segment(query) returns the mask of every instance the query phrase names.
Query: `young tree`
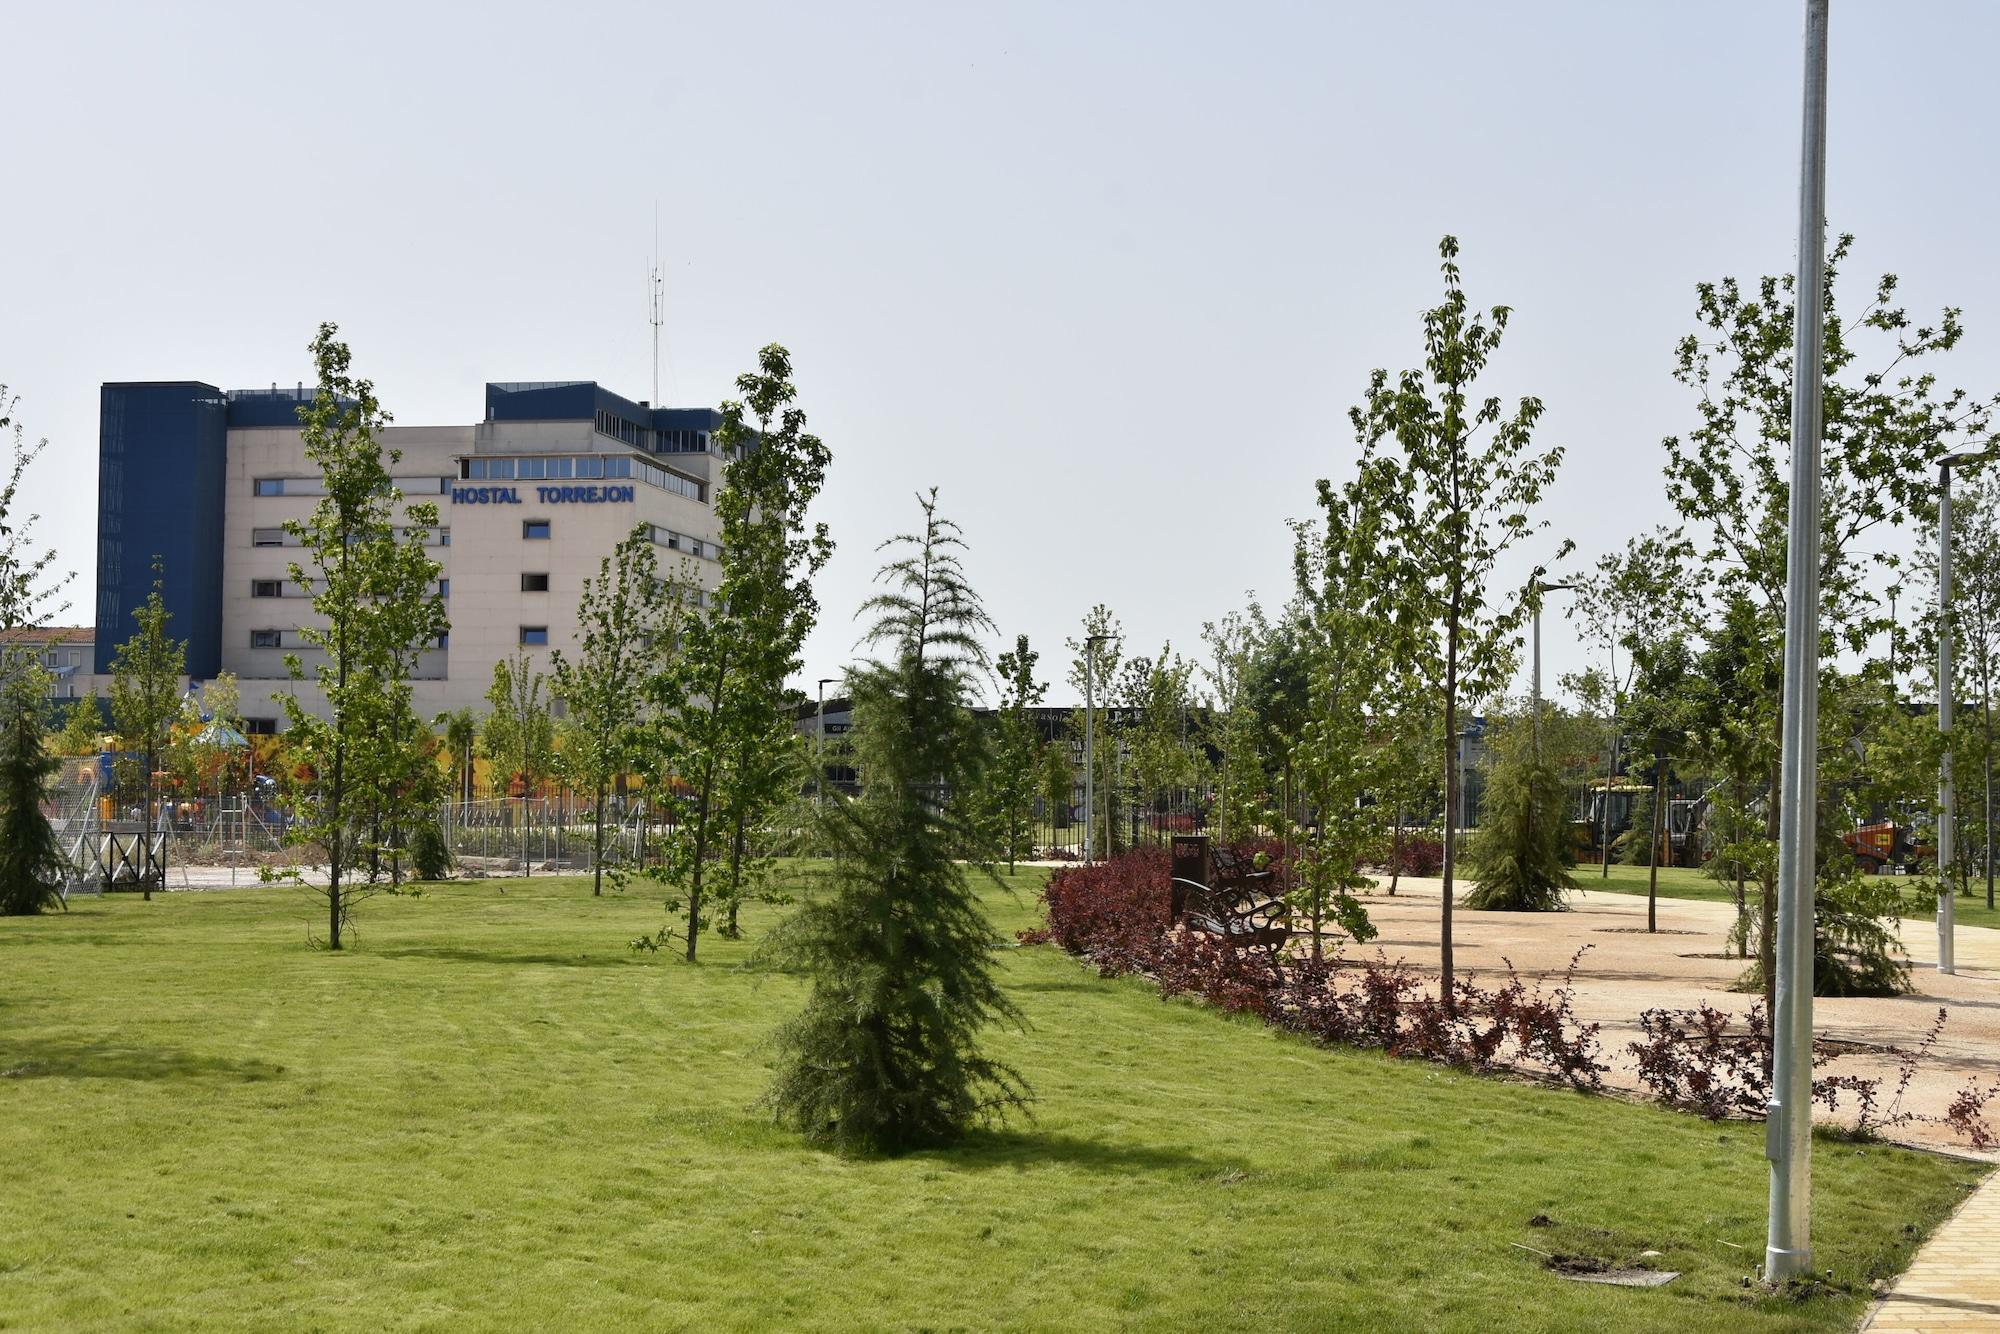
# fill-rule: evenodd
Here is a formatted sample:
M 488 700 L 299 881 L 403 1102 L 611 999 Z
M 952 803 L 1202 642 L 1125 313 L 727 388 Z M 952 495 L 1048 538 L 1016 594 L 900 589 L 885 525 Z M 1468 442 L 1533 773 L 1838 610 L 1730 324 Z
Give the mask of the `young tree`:
M 784 709 L 783 682 L 794 670 L 819 607 L 810 582 L 833 551 L 825 526 L 808 524 L 807 511 L 823 486 L 831 451 L 805 428 L 805 414 L 795 406 L 789 354 L 775 343 L 760 351 L 759 370 L 736 381 L 744 401 L 726 403 L 717 437 L 729 459 L 713 501 L 722 536 L 721 576 L 713 596 L 684 598 L 674 622 L 677 651 L 649 682 L 647 696 L 653 715 L 645 745 L 651 779 L 664 796 L 681 801 L 683 812 L 668 839 L 665 873 L 675 892 L 668 910 L 684 911 L 685 958 L 694 962 L 710 896 L 722 899 L 732 931 L 737 907 L 767 864 L 750 856 L 749 839 L 791 783 L 797 736 Z M 718 889 L 708 870 L 727 851 L 727 875 Z
M 1493 737 L 1494 762 L 1488 771 L 1480 806 L 1480 823 L 1469 843 L 1466 860 L 1477 879 L 1465 905 L 1476 910 L 1545 912 L 1562 910 L 1567 894 L 1577 887 L 1568 870 L 1568 799 L 1558 766 L 1546 751 L 1537 755 L 1532 718 L 1520 715 L 1501 724 Z
M 0 915 L 28 915 L 62 904 L 61 886 L 66 861 L 41 804 L 59 762 L 43 748 L 44 677 L 30 664 L 0 662 Z
M 311 676 L 327 707 L 325 720 L 303 707 L 294 691 L 278 697 L 287 717 L 287 746 L 305 780 L 294 788 L 290 841 L 325 848 L 327 858 L 328 949 L 341 950 L 352 911 L 367 892 L 356 893 L 348 873 L 364 858 L 378 860 L 380 839 L 364 839 L 358 831 L 389 813 L 392 830 L 399 791 L 414 771 L 413 746 L 426 730 L 412 712 L 408 666 L 448 628 L 438 572 L 423 543 L 439 522 L 435 504 L 403 501 L 390 472 L 400 453 L 383 448 L 377 434 L 390 421 L 368 381 L 352 375 L 350 351 L 332 323 L 323 323 L 310 344 L 318 386 L 314 400 L 298 409 L 306 458 L 322 472 L 323 493 L 308 517 L 283 524 L 303 555 L 288 566 L 289 579 L 309 592 L 314 621 L 300 628 L 301 639 L 317 653 Z M 308 679 L 303 659 L 296 653 L 285 656 L 294 683 Z
M 1958 445 L 1987 435 L 1996 401 L 1942 388 L 1932 362 L 1955 348 L 1965 333 L 1956 308 L 1945 308 L 1935 324 L 1918 326 L 1894 300 L 1898 279 L 1884 274 L 1858 318 L 1845 317 L 1837 300 L 1839 275 L 1854 238 L 1842 234 L 1828 259 L 1822 293 L 1825 313 L 1818 624 L 1837 649 L 1859 654 L 1889 627 L 1869 586 L 1871 576 L 1895 577 L 1901 564 L 1891 530 L 1902 524 L 1922 535 L 1936 529 L 1936 462 Z M 1750 291 L 1732 278 L 1697 285 L 1696 331 L 1677 345 L 1673 376 L 1697 395 L 1694 429 L 1666 439 L 1666 495 L 1693 530 L 1696 551 L 1707 563 L 1712 599 L 1733 618 L 1738 634 L 1755 631 L 1763 642 L 1737 646 L 1746 661 L 1775 664 L 1781 654 L 1778 637 L 1786 616 L 1794 275 L 1766 276 Z M 1757 670 L 1742 679 L 1766 679 L 1769 696 L 1725 699 L 1743 711 L 1727 727 L 1739 739 L 1753 719 L 1770 733 L 1753 748 L 1765 766 L 1756 785 L 1766 817 L 1763 839 L 1775 844 L 1782 676 Z M 1775 857 L 1764 863 L 1763 973 L 1767 990 L 1776 983 L 1770 959 Z M 1822 692 L 1840 694 L 1841 665 L 1836 652 L 1822 657 Z
M 29 445 L 23 425 L 16 419 L 19 398 L 0 382 L 0 430 L 11 433 L 11 461 L 4 465 L 4 480 L 0 480 L 0 631 L 39 626 L 68 609 L 63 592 L 76 575 L 59 571 L 55 549 L 36 551 L 33 530 L 39 515 L 18 515 L 21 483 L 27 469 L 47 447 L 46 438 Z
M 1994 790 L 1995 732 L 1993 713 L 1995 680 L 2000 674 L 2000 484 L 1977 476 L 1961 484 L 1952 506 L 1955 659 L 1971 688 L 1967 702 L 1977 700 L 1977 758 L 1982 776 L 1979 826 L 1982 830 L 1982 859 L 1988 909 L 1995 907 L 1996 870 L 1994 840 L 1995 819 Z
M 1115 817 L 1118 738 L 1107 717 L 1105 707 L 1123 657 L 1122 623 L 1106 605 L 1097 603 L 1085 617 L 1081 636 L 1064 641 L 1073 656 L 1067 680 L 1086 707 L 1074 713 L 1070 726 L 1081 757 L 1096 770 L 1084 776 L 1094 810 L 1086 813 L 1086 824 L 1097 847 L 1086 849 L 1087 858 L 1111 857 L 1119 847 Z
M 1271 633 L 1263 611 L 1254 597 L 1249 597 L 1244 610 L 1230 612 L 1217 622 L 1204 622 L 1202 636 L 1210 651 L 1210 660 L 1200 668 L 1207 687 L 1208 722 L 1207 743 L 1217 752 L 1216 836 L 1224 842 L 1254 829 L 1264 788 L 1262 763 L 1257 742 L 1257 722 L 1250 697 L 1258 657 Z
M 555 695 L 567 702 L 569 717 L 562 760 L 571 785 L 593 794 L 593 895 L 602 893 L 607 798 L 613 780 L 630 766 L 643 703 L 642 692 L 666 646 L 668 595 L 657 571 L 655 547 L 647 530 L 630 533 L 601 564 L 597 577 L 585 581 L 579 606 L 580 644 L 574 661 L 558 649 L 552 655 Z
M 524 652 L 495 662 L 492 680 L 485 696 L 490 708 L 481 735 L 486 757 L 505 788 L 520 783 L 521 815 L 521 870 L 530 872 L 528 844 L 528 804 L 540 783 L 549 775 L 554 763 L 554 727 L 549 700 L 544 697 L 545 675 L 537 670 Z
M 1502 555 L 1543 526 L 1529 517 L 1552 481 L 1564 452 L 1529 453 L 1532 433 L 1544 410 L 1540 399 L 1524 396 L 1510 413 L 1497 396 L 1474 401 L 1474 386 L 1500 344 L 1512 312 L 1502 305 L 1483 315 L 1472 311 L 1462 288 L 1456 239 L 1447 235 L 1440 244 L 1445 300 L 1424 314 L 1425 365 L 1390 378 L 1386 370 L 1373 371 L 1365 399 L 1350 415 L 1365 455 L 1387 460 L 1385 491 L 1399 499 L 1395 533 L 1398 615 L 1414 635 L 1411 661 L 1440 705 L 1445 797 L 1440 935 L 1441 995 L 1449 1008 L 1453 992 L 1452 914 L 1460 788 L 1458 737 L 1462 708 L 1500 688 L 1528 604 L 1522 599 L 1503 609 L 1489 601 L 1488 590 Z M 1527 580 L 1530 587 L 1543 581 L 1539 566 Z
M 144 869 L 141 879 L 146 900 L 156 878 L 164 886 L 166 865 L 164 838 L 155 861 L 153 838 L 159 825 L 157 776 L 172 739 L 172 730 L 181 708 L 181 679 L 185 669 L 186 641 L 170 638 L 166 628 L 171 616 L 163 601 L 164 574 L 158 557 L 153 561 L 155 584 L 145 603 L 132 611 L 137 630 L 115 650 L 112 665 L 112 716 L 124 747 L 141 753 L 143 764 L 144 817 L 142 838 Z
M 885 647 L 888 658 L 850 671 L 863 795 L 830 807 L 824 832 L 835 853 L 826 888 L 785 922 L 771 943 L 776 959 L 809 974 L 813 987 L 803 1012 L 779 1031 L 777 1080 L 767 1097 L 777 1116 L 812 1140 L 850 1151 L 895 1152 L 957 1140 L 972 1123 L 1024 1105 L 1029 1093 L 1016 1071 L 982 1054 L 977 1037 L 987 1022 L 1021 1018 L 993 978 L 993 931 L 956 857 L 975 838 L 981 733 L 968 706 L 985 657 L 977 636 L 992 627 L 960 563 L 964 542 L 956 525 L 938 515 L 934 490 L 921 498 L 923 528 L 885 544 L 899 553 L 877 576 L 884 587 L 863 606 L 874 618 L 865 642 Z
M 1176 654 L 1168 642 L 1156 659 L 1138 655 L 1125 663 L 1113 697 L 1133 719 L 1122 737 L 1137 801 L 1155 814 L 1166 812 L 1174 792 L 1192 786 L 1198 771 L 1189 736 L 1193 700 L 1191 687 L 1194 665 Z
M 55 753 L 65 757 L 95 756 L 101 752 L 104 720 L 99 698 L 93 688 L 87 695 L 72 702 L 64 717 L 62 728 L 54 744 Z
M 440 716 L 436 724 L 442 731 L 445 746 L 452 758 L 457 778 L 458 799 L 462 807 L 469 807 L 473 799 L 475 760 L 478 753 L 478 719 L 472 708 L 466 707 Z
M 1011 874 L 1031 830 L 1033 803 L 1043 766 L 1038 737 L 1027 711 L 1044 699 L 1048 686 L 1035 680 L 1035 667 L 1040 655 L 1030 648 L 1028 635 L 1018 635 L 1014 649 L 1000 656 L 997 666 L 1002 688 L 992 770 L 991 790 L 1003 847 Z
M 1397 500 L 1389 489 L 1397 480 L 1396 470 L 1380 458 L 1366 458 L 1339 489 L 1323 478 L 1316 489 L 1323 522 L 1295 525 L 1294 571 L 1298 597 L 1295 623 L 1308 667 L 1308 717 L 1291 752 L 1306 808 L 1299 876 L 1311 915 L 1313 958 L 1322 958 L 1322 929 L 1328 910 L 1350 938 L 1363 943 L 1377 934 L 1353 891 L 1369 883 L 1361 868 L 1376 857 L 1391 809 L 1378 799 L 1393 751 L 1385 745 L 1383 724 L 1403 690 L 1407 645 L 1397 615 L 1396 549 L 1386 538 Z

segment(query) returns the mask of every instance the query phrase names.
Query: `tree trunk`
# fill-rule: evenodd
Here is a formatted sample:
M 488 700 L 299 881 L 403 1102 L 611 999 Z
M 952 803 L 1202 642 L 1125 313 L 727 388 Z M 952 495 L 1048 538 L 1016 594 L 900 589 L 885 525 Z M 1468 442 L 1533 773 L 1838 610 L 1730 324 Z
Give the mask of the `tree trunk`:
M 1457 688 L 1459 631 L 1458 616 L 1458 593 L 1454 590 L 1448 629 L 1443 722 L 1445 750 L 1445 804 L 1441 871 L 1442 880 L 1440 936 L 1440 999 L 1447 1016 L 1455 1012 L 1452 988 L 1454 972 L 1452 929 L 1453 890 L 1460 787 L 1462 779 L 1456 742 L 1458 714 Z
M 1776 1011 L 1775 939 L 1776 935 L 1776 894 L 1775 871 L 1765 870 L 1760 877 L 1762 886 L 1761 925 L 1759 948 L 1767 1024 L 1773 1022 Z M 1779 764 L 1771 765 L 1767 804 L 1767 836 L 1775 846 L 1779 833 L 1778 795 L 1780 788 Z
M 1404 840 L 1404 813 L 1399 806 L 1396 815 L 1396 825 L 1392 835 L 1391 864 L 1391 876 L 1387 891 L 1388 896 L 1394 896 L 1398 887 Z
M 1747 904 L 1745 868 L 1740 855 L 1744 806 L 1744 783 L 1740 776 L 1732 776 L 1734 804 L 1730 822 L 1731 843 L 1739 845 L 1739 853 L 1733 860 L 1735 876 L 1735 900 L 1736 920 L 1739 933 L 1739 959 L 1747 959 Z
M 1664 822 L 1666 759 L 1664 755 L 1656 754 L 1656 779 L 1655 783 L 1652 838 L 1653 854 L 1649 859 L 1649 875 L 1647 923 L 1647 933 L 1657 932 L 1657 894 L 1658 872 L 1661 859 L 1662 833 Z
M 593 896 L 601 896 L 605 830 L 605 808 L 607 796 L 607 781 L 601 773 L 596 786 L 596 802 L 594 811 L 593 858 Z
M 1990 911 L 1995 907 L 1995 859 L 1993 843 L 1994 826 L 1993 773 L 1993 727 L 1989 697 L 1982 705 L 1984 738 L 1983 757 L 1984 785 L 1984 866 L 1986 882 L 1986 905 Z

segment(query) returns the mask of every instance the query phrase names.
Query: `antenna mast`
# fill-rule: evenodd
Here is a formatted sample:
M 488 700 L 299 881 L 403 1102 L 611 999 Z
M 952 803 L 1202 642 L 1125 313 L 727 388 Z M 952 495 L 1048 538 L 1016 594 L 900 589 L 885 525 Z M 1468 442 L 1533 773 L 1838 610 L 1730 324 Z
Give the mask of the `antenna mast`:
M 654 259 L 649 272 L 649 321 L 652 331 L 652 405 L 656 408 L 663 406 L 660 394 L 660 339 L 664 313 L 663 276 L 659 259 L 658 228 L 658 207 L 655 203 Z

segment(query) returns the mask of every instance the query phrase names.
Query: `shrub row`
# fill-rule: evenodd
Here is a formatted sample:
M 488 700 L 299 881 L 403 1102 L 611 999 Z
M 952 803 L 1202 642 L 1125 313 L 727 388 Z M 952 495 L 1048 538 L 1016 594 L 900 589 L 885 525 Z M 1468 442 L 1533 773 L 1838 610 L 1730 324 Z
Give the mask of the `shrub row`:
M 1094 964 L 1103 976 L 1150 975 L 1164 997 L 1193 996 L 1228 1012 L 1250 1014 L 1319 1043 L 1368 1048 L 1481 1072 L 1504 1068 L 1543 1075 L 1587 1091 L 1603 1088 L 1599 1025 L 1580 1022 L 1573 1011 L 1574 974 L 1585 950 L 1576 952 L 1560 985 L 1529 987 L 1510 966 L 1506 982 L 1489 990 L 1464 977 L 1452 980 L 1452 1006 L 1444 1006 L 1434 986 L 1403 961 L 1313 959 L 1236 947 L 1218 937 L 1178 929 L 1171 919 L 1170 856 L 1164 848 L 1146 846 L 1101 863 L 1059 868 L 1044 888 L 1045 925 L 1020 935 L 1024 943 L 1052 943 Z M 1740 1029 L 1729 1014 L 1704 1004 L 1694 1009 L 1652 1009 L 1639 1016 L 1643 1039 L 1629 1044 L 1641 1085 L 1662 1104 L 1714 1119 L 1762 1117 L 1768 1101 L 1771 1039 L 1761 1006 L 1753 1006 Z M 2000 1141 L 1984 1116 L 2000 1087 L 1970 1082 L 1939 1117 L 1919 1116 L 1902 1105 L 1917 1068 L 1931 1055 L 1946 1019 L 1942 1009 L 1922 1043 L 1908 1051 L 1893 1050 L 1899 1073 L 1885 1095 L 1884 1080 L 1827 1071 L 1844 1051 L 1823 1041 L 1815 1044 L 1814 1100 L 1831 1111 L 1853 1105 L 1859 1136 L 1930 1120 L 1984 1150 Z M 1264 851 L 1286 883 L 1289 874 L 1272 846 L 1240 848 L 1240 856 Z

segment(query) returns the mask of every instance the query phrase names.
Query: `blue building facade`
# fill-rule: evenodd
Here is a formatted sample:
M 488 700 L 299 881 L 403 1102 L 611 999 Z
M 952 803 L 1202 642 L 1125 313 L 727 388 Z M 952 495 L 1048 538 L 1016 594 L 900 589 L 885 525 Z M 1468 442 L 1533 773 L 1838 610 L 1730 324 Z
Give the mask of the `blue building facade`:
M 220 666 L 223 559 L 223 517 L 228 397 L 212 384 L 185 382 L 108 383 L 101 388 L 96 673 L 108 675 L 117 647 L 136 629 L 131 613 L 145 602 L 155 583 L 155 561 L 173 636 L 187 640 L 187 673 L 196 678 L 214 677 Z

